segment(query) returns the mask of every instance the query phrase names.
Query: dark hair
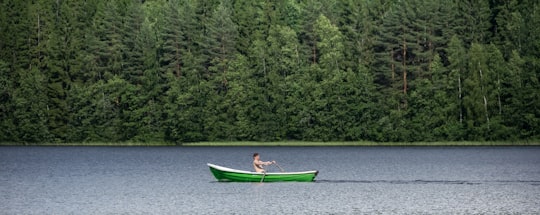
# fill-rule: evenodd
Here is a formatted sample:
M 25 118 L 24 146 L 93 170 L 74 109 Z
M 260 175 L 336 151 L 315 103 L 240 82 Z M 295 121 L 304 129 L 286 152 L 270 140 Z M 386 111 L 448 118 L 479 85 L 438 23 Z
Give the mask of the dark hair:
M 254 157 L 258 156 L 260 154 L 258 153 L 254 153 L 253 156 Z

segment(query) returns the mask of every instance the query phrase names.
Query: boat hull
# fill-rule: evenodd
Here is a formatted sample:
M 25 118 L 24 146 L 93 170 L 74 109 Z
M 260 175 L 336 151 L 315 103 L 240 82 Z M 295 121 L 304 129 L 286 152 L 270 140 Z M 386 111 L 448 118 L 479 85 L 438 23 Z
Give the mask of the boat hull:
M 225 182 L 313 182 L 319 171 L 292 172 L 274 173 L 260 173 L 244 171 L 232 169 L 211 164 L 208 164 L 210 170 L 214 176 L 218 181 Z

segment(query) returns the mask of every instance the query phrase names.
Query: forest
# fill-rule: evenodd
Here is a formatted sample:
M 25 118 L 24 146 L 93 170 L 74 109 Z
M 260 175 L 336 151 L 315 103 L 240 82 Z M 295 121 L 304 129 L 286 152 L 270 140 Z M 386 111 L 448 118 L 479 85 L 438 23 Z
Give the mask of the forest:
M 178 143 L 205 141 L 348 141 L 404 142 L 427 141 L 504 141 L 540 139 L 540 3 L 536 0 L 191 0 L 0 0 L 0 142 L 31 143 L 56 142 L 147 142 L 154 141 Z

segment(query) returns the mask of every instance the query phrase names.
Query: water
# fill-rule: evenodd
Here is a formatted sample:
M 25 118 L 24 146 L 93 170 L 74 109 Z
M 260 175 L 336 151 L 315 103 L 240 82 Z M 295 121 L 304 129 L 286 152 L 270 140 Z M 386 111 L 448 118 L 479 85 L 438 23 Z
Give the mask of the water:
M 540 214 L 540 147 L 412 148 L 310 147 L 140 147 L 0 147 L 0 214 L 254 214 L 420 214 L 498 214 L 503 213 Z M 251 170 L 252 152 L 260 152 L 262 160 L 277 160 L 286 171 L 320 170 L 315 183 L 217 183 L 206 166 L 208 162 L 233 168 Z

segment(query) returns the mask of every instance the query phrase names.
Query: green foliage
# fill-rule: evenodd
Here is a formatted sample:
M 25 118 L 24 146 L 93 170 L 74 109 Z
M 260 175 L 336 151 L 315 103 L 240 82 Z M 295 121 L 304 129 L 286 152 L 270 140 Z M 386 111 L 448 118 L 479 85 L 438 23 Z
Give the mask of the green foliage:
M 11 82 L 9 64 L 1 60 L 0 61 L 0 119 L 4 119 L 0 123 L 0 141 L 9 141 L 14 139 L 13 133 L 15 129 L 14 130 L 12 111 L 14 108 L 12 104 L 13 88 L 13 83 Z
M 13 124 L 17 129 L 12 130 L 14 139 L 11 141 L 24 142 L 33 142 L 50 141 L 51 139 L 50 133 L 48 127 L 48 121 L 47 113 L 48 111 L 46 91 L 46 83 L 45 76 L 36 69 L 31 69 L 31 70 L 19 72 L 18 83 L 19 86 L 13 94 L 13 103 L 14 107 L 13 118 Z
M 72 1 L 0 1 L 0 141 L 33 143 L 90 142 L 162 142 L 177 143 L 207 141 L 398 141 L 538 140 L 540 136 L 540 27 L 540 3 L 532 0 L 484 1 L 449 0 L 372 1 L 360 0 L 254 1 L 232 0 Z

